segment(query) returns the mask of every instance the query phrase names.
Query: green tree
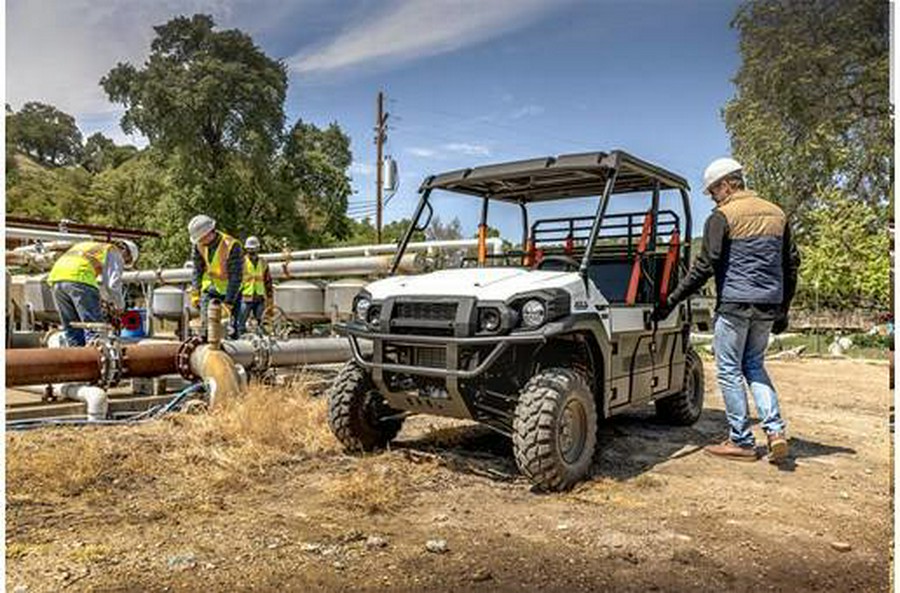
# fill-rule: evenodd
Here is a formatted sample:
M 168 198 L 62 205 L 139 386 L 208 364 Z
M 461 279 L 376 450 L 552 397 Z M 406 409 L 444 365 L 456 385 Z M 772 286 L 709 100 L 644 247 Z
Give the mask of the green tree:
M 800 280 L 804 300 L 809 307 L 817 291 L 820 306 L 837 309 L 851 309 L 857 307 L 890 310 L 889 277 L 889 257 L 890 241 L 886 229 L 881 222 L 886 215 L 883 206 L 873 206 L 859 200 L 851 200 L 834 191 L 828 198 L 825 205 L 810 212 L 809 239 L 802 248 L 802 262 Z
M 49 166 L 64 166 L 76 163 L 81 153 L 82 136 L 72 116 L 61 111 L 53 106 L 38 102 L 27 102 L 19 112 L 13 112 L 7 104 L 6 116 L 7 134 L 7 151 L 11 147 L 29 156 L 41 164 Z
M 367 245 L 376 244 L 376 230 L 371 218 L 367 217 L 360 221 L 350 220 L 350 226 L 351 230 L 349 238 L 341 242 L 341 245 Z M 404 235 L 411 222 L 410 218 L 405 218 L 391 222 L 382 226 L 382 243 L 397 243 Z M 425 233 L 422 231 L 415 231 L 412 236 L 411 241 L 425 241 Z
M 204 211 L 217 219 L 220 227 L 240 236 L 264 227 L 274 234 L 287 234 L 292 239 L 296 226 L 291 205 L 275 175 L 277 150 L 281 144 L 284 121 L 283 107 L 287 84 L 286 67 L 261 51 L 247 34 L 237 30 L 215 31 L 215 23 L 209 15 L 180 16 L 156 28 L 149 57 L 142 68 L 121 62 L 100 81 L 110 100 L 126 107 L 120 124 L 126 133 L 140 131 L 165 160 L 175 189 L 161 203 L 164 218 L 159 221 L 168 236 L 164 248 L 177 260 L 189 252 L 185 224 L 193 214 Z
M 438 215 L 435 215 L 428 227 L 426 231 L 426 236 L 428 240 L 457 240 L 463 238 L 462 227 L 461 223 L 458 217 L 454 217 L 450 222 L 444 223 Z
M 351 235 L 352 229 L 350 220 L 346 215 L 348 200 L 352 189 L 347 171 L 352 161 L 349 138 L 335 122 L 323 130 L 314 125 L 298 120 L 289 133 L 284 147 L 283 176 L 288 190 L 294 198 L 294 205 L 304 224 L 308 240 L 320 243 L 324 243 L 345 239 Z
M 780 202 L 799 221 L 802 234 L 807 213 L 823 203 L 837 189 L 840 195 L 863 200 L 872 205 L 883 204 L 892 194 L 893 162 L 893 128 L 889 98 L 889 3 L 882 0 L 860 0 L 853 2 L 834 0 L 758 0 L 742 4 L 732 24 L 740 33 L 741 66 L 735 79 L 737 94 L 725 107 L 724 116 L 736 157 L 744 164 L 754 185 L 763 195 Z
M 138 153 L 138 149 L 132 145 L 118 146 L 110 139 L 98 131 L 87 138 L 81 156 L 81 163 L 84 168 L 93 173 L 99 173 L 107 169 L 117 167 Z

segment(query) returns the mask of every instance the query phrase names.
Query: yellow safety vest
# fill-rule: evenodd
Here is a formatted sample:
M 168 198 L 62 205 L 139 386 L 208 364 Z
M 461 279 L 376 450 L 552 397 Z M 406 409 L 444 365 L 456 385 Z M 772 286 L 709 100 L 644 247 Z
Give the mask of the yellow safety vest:
M 224 233 L 220 233 L 220 239 L 211 261 L 209 253 L 209 247 L 205 245 L 197 245 L 205 264 L 205 268 L 201 283 L 201 291 L 205 293 L 211 287 L 218 293 L 224 296 L 227 292 L 228 280 L 227 263 L 229 255 L 234 247 L 238 243 L 236 239 Z
M 244 261 L 244 267 L 242 285 L 242 293 L 244 298 L 249 300 L 255 297 L 265 295 L 264 272 L 266 268 L 266 262 L 259 257 L 255 266 L 249 256 L 245 256 Z
M 56 261 L 47 280 L 51 285 L 60 282 L 75 282 L 85 284 L 99 289 L 99 282 L 109 251 L 113 246 L 107 243 L 88 241 L 76 243 Z

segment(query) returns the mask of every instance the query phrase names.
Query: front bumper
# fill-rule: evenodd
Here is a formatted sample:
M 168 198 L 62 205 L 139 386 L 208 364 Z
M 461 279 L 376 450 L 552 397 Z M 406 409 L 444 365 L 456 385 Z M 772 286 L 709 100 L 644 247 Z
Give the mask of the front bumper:
M 537 330 L 528 332 L 518 332 L 502 335 L 467 337 L 416 335 L 379 333 L 372 332 L 363 324 L 356 322 L 336 324 L 335 328 L 337 332 L 348 336 L 355 362 L 372 372 L 378 384 L 383 372 L 400 373 L 419 376 L 453 379 L 472 379 L 481 375 L 489 369 L 510 346 L 524 344 L 540 344 L 569 329 L 567 324 L 561 321 L 547 323 Z M 440 348 L 444 348 L 446 365 L 443 369 L 429 366 L 398 364 L 384 361 L 384 348 L 387 345 Z M 461 349 L 469 347 L 484 347 L 493 345 L 488 354 L 481 359 L 474 368 L 459 368 L 459 353 Z M 359 339 L 371 340 L 373 345 L 373 354 L 370 360 L 365 359 L 358 343 Z

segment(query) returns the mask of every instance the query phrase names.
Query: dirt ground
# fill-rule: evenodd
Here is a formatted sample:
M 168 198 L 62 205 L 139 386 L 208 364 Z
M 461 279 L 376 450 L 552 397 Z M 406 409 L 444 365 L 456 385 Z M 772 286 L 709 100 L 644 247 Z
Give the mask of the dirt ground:
M 426 417 L 410 418 L 392 451 L 363 457 L 344 456 L 324 426 L 324 402 L 309 398 L 303 387 L 251 393 L 247 400 L 211 417 L 179 415 L 141 428 L 57 429 L 7 435 L 7 591 L 703 591 L 889 591 L 892 541 L 888 367 L 856 361 L 804 360 L 769 364 L 789 423 L 793 460 L 784 467 L 723 461 L 704 454 L 699 448 L 724 437 L 725 420 L 711 365 L 706 365 L 707 409 L 694 427 L 674 429 L 655 423 L 651 410 L 604 424 L 592 479 L 566 494 L 536 495 L 516 473 L 507 442 L 482 427 Z

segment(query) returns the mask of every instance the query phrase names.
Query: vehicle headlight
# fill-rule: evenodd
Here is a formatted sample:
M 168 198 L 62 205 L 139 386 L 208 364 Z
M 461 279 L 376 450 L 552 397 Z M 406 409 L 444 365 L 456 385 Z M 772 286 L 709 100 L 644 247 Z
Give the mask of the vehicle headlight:
M 357 298 L 355 305 L 355 315 L 357 320 L 364 323 L 367 321 L 367 317 L 368 311 L 371 305 L 371 300 L 364 296 L 362 296 Z
M 376 328 L 380 326 L 381 306 L 377 305 L 371 305 L 368 309 L 366 316 L 369 325 Z
M 490 332 L 495 332 L 500 328 L 501 322 L 501 316 L 499 310 L 495 308 L 485 308 L 479 310 L 479 331 Z
M 523 304 L 521 311 L 522 323 L 524 327 L 531 328 L 536 328 L 543 324 L 546 319 L 547 314 L 545 305 L 541 300 L 535 299 L 530 299 Z

